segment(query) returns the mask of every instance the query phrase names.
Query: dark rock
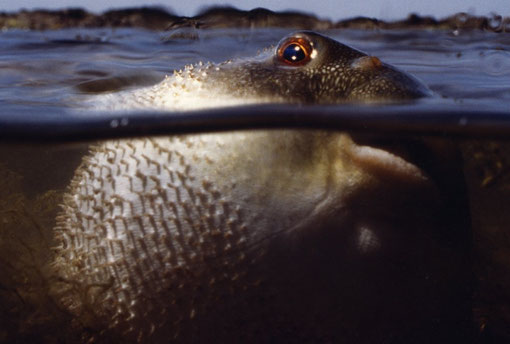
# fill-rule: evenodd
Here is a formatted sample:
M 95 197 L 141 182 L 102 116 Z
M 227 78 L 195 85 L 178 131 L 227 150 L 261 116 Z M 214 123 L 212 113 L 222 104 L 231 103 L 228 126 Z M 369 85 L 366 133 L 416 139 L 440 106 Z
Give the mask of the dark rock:
M 375 18 L 362 17 L 361 16 L 339 21 L 335 24 L 335 28 L 340 28 L 361 29 L 375 29 L 380 28 L 385 23 Z
M 232 7 L 212 7 L 197 15 L 194 19 L 204 28 L 239 27 L 271 27 L 294 28 L 317 30 L 332 28 L 332 23 L 328 20 L 323 20 L 319 19 L 314 15 L 291 11 L 281 12 L 275 12 L 262 8 L 258 8 L 248 11 L 239 10 Z

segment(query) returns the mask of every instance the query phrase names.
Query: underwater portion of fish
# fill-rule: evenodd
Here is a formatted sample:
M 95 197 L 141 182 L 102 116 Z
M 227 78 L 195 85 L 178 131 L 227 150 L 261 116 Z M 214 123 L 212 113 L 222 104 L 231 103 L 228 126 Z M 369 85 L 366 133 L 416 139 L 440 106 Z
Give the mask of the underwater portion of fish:
M 71 326 L 85 342 L 214 342 L 435 343 L 470 342 L 472 335 L 469 214 L 457 151 L 441 141 L 382 142 L 371 137 L 336 132 L 305 130 L 264 130 L 126 139 L 95 144 L 79 166 L 66 192 L 55 230 L 59 243 L 51 269 L 53 285 L 50 291 L 56 307 L 72 317 Z M 190 110 L 200 108 L 270 102 L 302 104 L 327 104 L 347 102 L 403 102 L 431 94 L 417 80 L 391 66 L 326 37 L 310 32 L 300 32 L 284 38 L 275 50 L 250 59 L 222 64 L 190 67 L 152 87 L 91 98 L 92 108 L 114 110 L 145 109 Z
M 390 153 L 366 146 L 357 146 L 346 134 L 301 131 L 208 134 L 169 138 L 140 139 L 111 142 L 96 147 L 77 173 L 65 201 L 59 224 L 63 242 L 57 267 L 69 282 L 61 291 L 61 301 L 78 317 L 92 321 L 86 326 L 104 328 L 109 336 L 145 340 L 163 341 L 168 338 L 184 341 L 218 340 L 222 342 L 246 340 L 267 341 L 271 338 L 309 340 L 340 341 L 355 338 L 369 342 L 385 336 L 428 339 L 450 335 L 453 320 L 461 322 L 464 298 L 469 288 L 462 267 L 465 263 L 453 249 L 463 245 L 446 239 L 464 230 L 442 208 L 455 208 L 427 176 L 417 168 Z

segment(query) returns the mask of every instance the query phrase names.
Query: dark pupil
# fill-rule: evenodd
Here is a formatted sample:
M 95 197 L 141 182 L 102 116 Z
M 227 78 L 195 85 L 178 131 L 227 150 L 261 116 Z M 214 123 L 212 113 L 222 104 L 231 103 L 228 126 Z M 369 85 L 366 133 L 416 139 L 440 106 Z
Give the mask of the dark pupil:
M 306 58 L 306 57 L 305 53 L 300 45 L 296 44 L 290 44 L 283 52 L 283 58 L 288 61 L 293 62 L 297 62 L 301 61 Z

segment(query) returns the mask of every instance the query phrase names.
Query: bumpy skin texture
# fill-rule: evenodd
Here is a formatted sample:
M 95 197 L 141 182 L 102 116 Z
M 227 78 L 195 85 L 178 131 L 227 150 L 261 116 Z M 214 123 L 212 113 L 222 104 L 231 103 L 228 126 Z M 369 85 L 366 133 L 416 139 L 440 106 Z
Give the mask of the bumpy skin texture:
M 81 305 L 70 295 L 69 306 L 79 312 L 86 311 L 83 304 L 92 303 L 94 314 L 108 319 L 108 325 L 129 336 L 129 327 L 136 323 L 133 336 L 147 338 L 153 330 L 162 332 L 157 338 L 178 336 L 182 327 L 213 309 L 261 284 L 268 274 L 256 271 L 271 267 L 267 251 L 283 237 L 290 241 L 277 250 L 293 249 L 293 237 L 314 230 L 315 223 L 330 218 L 329 212 L 341 212 L 359 179 L 365 178 L 355 166 L 343 166 L 342 157 L 328 156 L 342 145 L 348 145 L 350 141 L 341 134 L 290 132 L 265 132 L 199 135 L 182 137 L 146 139 L 112 142 L 96 147 L 77 174 L 65 204 L 66 209 L 60 221 L 64 245 L 61 249 L 62 267 L 66 266 L 66 279 L 79 281 L 78 289 L 91 287 Z
M 451 233 L 463 233 L 465 222 L 444 209 L 446 203 L 457 210 L 449 191 L 444 192 L 428 174 L 394 154 L 357 144 L 345 133 L 300 130 L 274 130 L 131 139 L 96 144 L 77 171 L 65 199 L 56 230 L 62 240 L 54 266 L 63 281 L 57 299 L 89 333 L 85 336 L 92 342 L 115 341 L 168 343 L 173 342 L 325 342 L 346 343 L 405 342 L 420 343 L 465 341 L 467 293 L 463 244 L 445 240 Z M 395 98 L 420 96 L 422 87 L 409 77 L 383 65 L 378 73 L 353 71 L 366 60 L 351 68 L 346 67 L 362 54 L 325 37 L 310 33 L 297 33 L 308 37 L 326 54 L 302 68 L 286 67 L 278 71 L 264 68 L 275 60 L 226 65 L 205 76 L 191 99 L 213 84 L 234 99 L 285 99 L 319 103 L 340 99 L 387 96 Z M 153 88 L 120 95 L 126 107 L 146 106 L 166 108 L 168 80 Z M 197 80 L 181 76 L 190 87 Z M 343 66 L 335 74 L 333 66 Z
M 309 32 L 303 32 L 292 35 L 297 38 L 303 38 L 309 41 L 316 54 L 306 65 L 297 67 L 285 65 L 274 55 L 250 63 L 234 64 L 223 68 L 219 76 L 214 75 L 210 80 L 217 78 L 224 84 L 228 86 L 228 91 L 240 97 L 250 97 L 253 93 L 259 96 L 272 97 L 287 102 L 322 104 L 358 101 L 386 101 L 410 99 L 425 96 L 429 94 L 426 88 L 412 77 L 376 59 L 375 63 L 365 62 L 369 57 L 364 53 L 324 36 Z
M 213 107 L 261 103 L 330 104 L 349 102 L 400 102 L 430 95 L 430 91 L 413 77 L 377 59 L 325 36 L 311 32 L 299 32 L 282 39 L 280 45 L 285 44 L 291 38 L 306 40 L 312 49 L 309 63 L 295 66 L 284 63 L 278 56 L 278 48 L 270 49 L 254 58 L 235 61 L 228 61 L 218 65 L 202 64 L 187 66 L 184 70 L 176 72 L 157 85 L 132 92 L 125 92 L 92 99 L 92 106 L 110 110 L 155 109 L 189 110 Z

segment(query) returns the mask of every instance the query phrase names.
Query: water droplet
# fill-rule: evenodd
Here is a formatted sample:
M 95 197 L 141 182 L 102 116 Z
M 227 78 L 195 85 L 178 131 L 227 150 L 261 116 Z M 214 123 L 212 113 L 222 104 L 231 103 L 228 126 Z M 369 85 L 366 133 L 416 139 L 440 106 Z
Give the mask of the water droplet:
M 485 73 L 493 76 L 497 76 L 510 75 L 510 52 L 501 50 L 494 50 L 489 52 L 484 56 L 482 65 Z

